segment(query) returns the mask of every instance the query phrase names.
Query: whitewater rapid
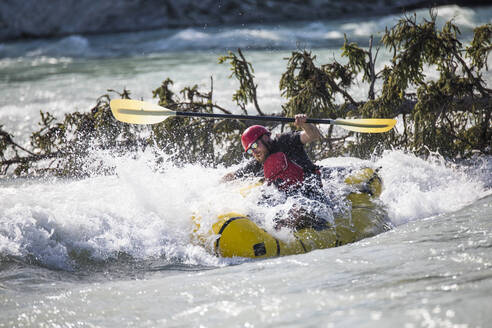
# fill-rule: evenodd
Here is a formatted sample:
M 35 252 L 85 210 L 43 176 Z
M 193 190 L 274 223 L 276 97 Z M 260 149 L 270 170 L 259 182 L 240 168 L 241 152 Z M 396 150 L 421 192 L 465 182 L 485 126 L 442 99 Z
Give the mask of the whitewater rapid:
M 244 184 L 238 183 L 220 183 L 221 177 L 233 168 L 205 168 L 198 165 L 186 165 L 178 168 L 170 163 L 160 167 L 151 161 L 148 153 L 143 153 L 137 158 L 115 158 L 106 154 L 97 160 L 105 159 L 116 167 L 116 174 L 109 176 L 97 176 L 80 180 L 66 180 L 62 179 L 14 181 L 0 189 L 0 253 L 4 256 L 14 256 L 27 261 L 31 259 L 44 266 L 66 270 L 74 270 L 86 260 L 102 262 L 117 258 L 123 254 L 135 260 L 164 259 L 170 263 L 180 263 L 205 266 L 218 265 L 222 261 L 202 247 L 191 243 L 192 215 L 198 215 L 211 224 L 218 215 L 230 212 L 269 217 L 273 221 L 274 213 L 259 207 L 257 195 L 243 197 L 239 191 Z M 336 158 L 326 159 L 317 164 L 324 166 L 361 168 L 366 166 L 378 169 L 384 185 L 379 201 L 384 205 L 393 224 L 397 226 L 416 220 L 453 212 L 474 202 L 490 193 L 479 176 L 487 167 L 475 168 L 475 176 L 459 168 L 452 167 L 443 160 L 427 161 L 399 151 L 389 151 L 373 161 L 365 161 L 353 158 Z M 325 189 L 341 190 L 347 186 L 325 181 Z
M 96 151 L 87 157 L 87 177 L 81 179 L 1 177 L 0 182 L 0 327 L 215 327 L 219 326 L 236 327 L 484 327 L 491 322 L 492 264 L 492 158 L 473 158 L 458 165 L 435 154 L 425 160 L 399 150 L 389 150 L 368 160 L 345 157 L 327 158 L 316 163 L 326 167 L 373 167 L 383 179 L 383 191 L 379 199 L 393 225 L 393 230 L 345 246 L 265 260 L 219 258 L 192 240 L 192 216 L 201 215 L 204 227 L 220 214 L 233 211 L 263 218 L 267 227 L 273 212 L 259 206 L 254 192 L 245 197 L 239 192 L 246 182 L 220 183 L 221 176 L 238 167 L 209 167 L 168 161 L 166 155 L 153 148 L 143 152 L 122 155 Z M 344 35 L 366 47 L 370 34 L 378 38 L 385 26 L 396 23 L 398 15 L 387 16 L 237 27 L 197 28 L 92 36 L 76 35 L 50 40 L 29 40 L 0 44 L 0 123 L 22 145 L 29 147 L 29 135 L 39 128 L 39 111 L 48 111 L 61 121 L 66 113 L 88 111 L 108 89 L 129 89 L 133 98 L 154 102 L 151 91 L 168 77 L 174 80 L 173 90 L 177 93 L 186 86 L 198 84 L 200 91 L 209 90 L 213 79 L 214 101 L 233 111 L 239 111 L 231 98 L 239 84 L 229 78 L 229 66 L 217 64 L 217 58 L 240 46 L 255 70 L 260 107 L 267 113 L 278 112 L 285 101 L 277 85 L 292 50 L 311 49 L 320 65 L 340 58 Z M 451 18 L 459 25 L 464 42 L 470 41 L 472 28 L 492 21 L 492 6 L 471 8 L 448 6 L 438 8 L 439 23 Z M 326 190 L 342 194 L 347 186 L 332 180 L 323 182 Z M 111 175 L 101 175 L 91 171 L 99 162 L 115 169 Z M 351 89 L 356 99 L 367 98 L 367 86 L 360 84 Z M 381 50 L 377 70 L 383 68 L 390 56 Z M 488 70 L 483 77 L 490 86 L 492 75 Z M 431 67 L 426 72 L 431 79 L 436 76 Z M 427 10 L 419 10 L 419 18 L 428 15 Z

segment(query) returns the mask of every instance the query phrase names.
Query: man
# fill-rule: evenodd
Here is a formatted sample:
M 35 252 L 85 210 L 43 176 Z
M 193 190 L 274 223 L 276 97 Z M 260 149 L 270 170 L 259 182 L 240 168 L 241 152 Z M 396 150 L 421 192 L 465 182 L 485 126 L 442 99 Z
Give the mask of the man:
M 264 177 L 269 184 L 273 184 L 288 197 L 294 197 L 296 203 L 288 213 L 279 213 L 277 220 L 277 228 L 286 227 L 297 229 L 308 227 L 324 228 L 330 218 L 316 213 L 326 212 L 328 201 L 323 191 L 318 166 L 314 165 L 308 156 L 304 148 L 305 144 L 318 140 L 322 137 L 321 133 L 315 125 L 307 123 L 307 118 L 305 114 L 297 114 L 295 118 L 295 126 L 302 128 L 302 132 L 288 132 L 271 138 L 271 134 L 265 127 L 258 125 L 251 126 L 243 132 L 241 140 L 244 150 L 254 158 L 243 167 L 222 177 L 224 181 L 230 181 L 235 179 L 249 176 Z M 275 203 L 270 199 L 266 199 L 266 203 Z
M 307 118 L 305 114 L 299 114 L 295 116 L 295 125 L 303 130 L 302 132 L 295 132 L 285 133 L 271 139 L 271 134 L 265 127 L 257 125 L 252 126 L 244 131 L 241 139 L 244 151 L 251 155 L 255 158 L 250 161 L 242 168 L 223 177 L 224 182 L 247 176 L 264 176 L 263 165 L 270 155 L 279 152 L 283 152 L 287 158 L 302 167 L 303 171 L 309 176 L 317 173 L 318 167 L 312 163 L 305 151 L 304 145 L 322 138 L 321 131 L 314 125 L 306 122 Z

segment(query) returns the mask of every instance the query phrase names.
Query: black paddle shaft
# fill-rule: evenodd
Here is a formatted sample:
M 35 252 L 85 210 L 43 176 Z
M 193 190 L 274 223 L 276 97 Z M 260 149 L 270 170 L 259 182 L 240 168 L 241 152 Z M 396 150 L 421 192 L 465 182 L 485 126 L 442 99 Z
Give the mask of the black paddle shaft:
M 293 122 L 296 120 L 293 118 L 282 117 L 274 116 L 254 116 L 244 115 L 222 114 L 209 113 L 189 112 L 175 112 L 176 116 L 198 117 L 219 118 L 234 119 L 245 120 L 268 121 L 289 122 Z M 307 123 L 332 124 L 336 124 L 334 120 L 330 119 L 312 119 L 307 119 Z
M 290 122 L 294 122 L 296 118 L 292 118 L 273 116 L 254 116 L 244 115 L 222 114 L 209 113 L 189 112 L 175 112 L 175 116 L 197 117 L 220 118 L 233 119 L 246 120 L 267 121 Z M 305 121 L 308 123 L 323 124 L 332 124 L 337 125 L 357 127 L 368 128 L 385 128 L 388 126 L 385 124 L 373 124 L 361 123 L 346 121 L 339 121 L 332 119 L 315 119 L 309 118 Z

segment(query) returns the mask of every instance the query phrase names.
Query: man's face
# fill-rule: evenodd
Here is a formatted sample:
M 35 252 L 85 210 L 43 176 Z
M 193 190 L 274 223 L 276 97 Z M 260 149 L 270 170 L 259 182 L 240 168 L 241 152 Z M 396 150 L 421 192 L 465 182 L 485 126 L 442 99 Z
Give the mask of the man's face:
M 258 162 L 263 164 L 267 158 L 269 154 L 269 151 L 265 144 L 263 140 L 264 136 L 255 142 L 256 145 L 256 149 L 254 143 L 250 149 L 252 150 L 252 154 L 253 156 Z

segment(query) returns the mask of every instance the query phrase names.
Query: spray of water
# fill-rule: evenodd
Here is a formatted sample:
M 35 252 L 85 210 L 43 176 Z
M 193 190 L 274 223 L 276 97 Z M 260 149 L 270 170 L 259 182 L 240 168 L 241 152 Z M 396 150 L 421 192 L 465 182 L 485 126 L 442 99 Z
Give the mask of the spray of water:
M 208 230 L 218 215 L 231 212 L 249 215 L 281 238 L 288 238 L 287 232 L 273 230 L 273 219 L 281 207 L 265 207 L 258 205 L 259 192 L 273 192 L 266 187 L 260 187 L 245 195 L 238 192 L 247 182 L 220 183 L 220 178 L 232 168 L 207 168 L 196 165 L 175 165 L 167 161 L 156 165 L 155 154 L 149 151 L 138 155 L 115 157 L 107 153 L 95 153 L 91 161 L 99 160 L 115 167 L 116 174 L 107 176 L 96 176 L 80 180 L 18 181 L 0 189 L 0 253 L 2 257 L 7 256 L 50 267 L 73 270 L 88 262 L 94 264 L 129 258 L 133 261 L 158 260 L 162 263 L 207 266 L 225 265 L 236 262 L 215 257 L 208 248 L 193 242 L 192 233 L 196 228 L 191 218 L 198 215 L 201 219 L 201 229 Z M 476 174 L 450 164 L 438 157 L 425 160 L 400 151 L 388 151 L 379 158 L 369 161 L 352 158 L 335 158 L 322 160 L 321 165 L 335 167 L 344 166 L 353 168 L 367 166 L 378 167 L 385 187 L 379 201 L 387 208 L 391 222 L 397 225 L 439 214 L 455 211 L 490 193 Z M 347 192 L 347 186 L 333 180 L 325 182 L 325 190 L 341 196 Z

